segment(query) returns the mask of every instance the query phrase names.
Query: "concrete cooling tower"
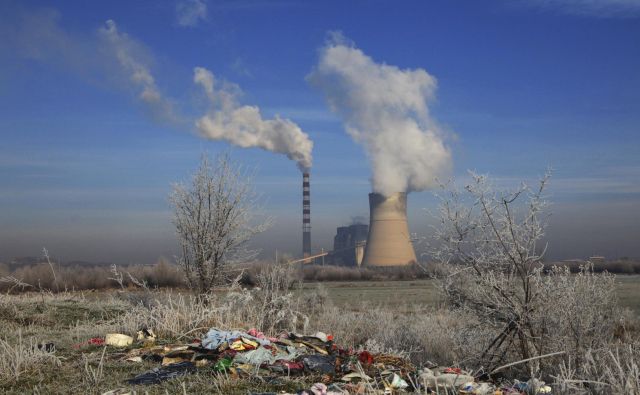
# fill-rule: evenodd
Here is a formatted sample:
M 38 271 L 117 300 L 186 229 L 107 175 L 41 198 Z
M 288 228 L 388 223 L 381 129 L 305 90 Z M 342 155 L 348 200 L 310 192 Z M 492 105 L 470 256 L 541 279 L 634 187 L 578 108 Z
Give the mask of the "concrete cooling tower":
M 370 226 L 363 262 L 363 266 L 393 266 L 408 265 L 417 261 L 414 249 L 411 243 L 406 213 L 407 203 L 406 193 L 396 193 L 388 197 L 375 193 L 369 193 L 370 213 Z

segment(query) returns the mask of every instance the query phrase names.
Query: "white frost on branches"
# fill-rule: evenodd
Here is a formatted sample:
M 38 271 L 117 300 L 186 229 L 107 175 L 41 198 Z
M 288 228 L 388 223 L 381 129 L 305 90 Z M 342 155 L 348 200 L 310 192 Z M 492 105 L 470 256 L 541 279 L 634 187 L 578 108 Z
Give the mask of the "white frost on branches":
M 179 184 L 175 185 L 170 200 L 174 210 L 174 223 L 182 252 L 179 261 L 190 287 L 205 293 L 211 291 L 215 285 L 225 280 L 225 267 L 235 263 L 246 262 L 254 258 L 258 252 L 247 248 L 247 242 L 256 234 L 265 230 L 269 224 L 269 219 L 254 224 L 255 215 L 258 205 L 257 196 L 252 187 L 251 178 L 237 165 L 231 162 L 227 155 L 221 155 L 212 164 L 205 155 L 189 185 Z

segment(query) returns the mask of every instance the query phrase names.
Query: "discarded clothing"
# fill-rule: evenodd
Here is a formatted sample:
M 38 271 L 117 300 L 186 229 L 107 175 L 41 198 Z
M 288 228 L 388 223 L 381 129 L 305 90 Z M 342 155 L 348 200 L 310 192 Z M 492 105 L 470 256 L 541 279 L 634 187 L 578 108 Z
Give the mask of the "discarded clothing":
M 260 348 L 242 353 L 237 353 L 233 361 L 236 363 L 242 363 L 250 364 L 255 366 L 259 366 L 263 364 L 273 364 L 276 360 L 274 356 L 270 350 L 261 346 Z
M 302 361 L 304 365 L 305 370 L 316 373 L 328 374 L 333 375 L 335 372 L 335 356 L 321 355 L 307 355 L 302 357 Z
M 358 356 L 358 360 L 363 364 L 368 365 L 373 363 L 374 362 L 373 357 L 367 350 L 360 352 Z
M 303 390 L 298 392 L 297 395 L 326 395 L 327 393 L 327 387 L 325 384 L 321 383 L 315 383 L 311 388 L 307 390 Z
M 137 385 L 142 385 L 155 384 L 180 376 L 195 372 L 197 367 L 191 362 L 182 362 L 165 366 L 160 368 L 156 368 L 141 374 L 127 381 L 128 384 Z
M 443 373 L 435 372 L 429 369 L 424 369 L 420 376 L 420 383 L 425 385 L 429 388 L 434 389 L 437 387 L 451 388 L 452 387 L 458 388 L 464 384 L 474 381 L 474 377 L 466 374 L 448 373 Z
M 288 376 L 292 375 L 296 375 L 302 373 L 304 369 L 304 364 L 301 362 L 293 362 L 289 361 L 279 360 L 274 363 L 274 364 L 267 366 L 267 369 L 272 372 Z
M 202 339 L 202 347 L 207 349 L 214 350 L 218 349 L 225 341 L 230 347 L 234 340 L 243 339 L 243 338 L 257 343 L 261 345 L 268 345 L 272 343 L 267 339 L 261 339 L 250 335 L 250 334 L 238 331 L 225 331 L 213 328 L 212 327 Z

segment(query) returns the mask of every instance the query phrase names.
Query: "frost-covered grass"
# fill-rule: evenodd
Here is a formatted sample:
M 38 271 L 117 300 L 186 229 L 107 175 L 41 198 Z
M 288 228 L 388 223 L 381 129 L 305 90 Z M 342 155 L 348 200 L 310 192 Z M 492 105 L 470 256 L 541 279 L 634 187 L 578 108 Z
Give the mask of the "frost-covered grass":
M 18 295 L 0 295 L 0 393 L 80 393 L 99 394 L 117 388 L 127 387 L 142 393 L 214 393 L 241 394 L 264 391 L 292 391 L 307 387 L 311 383 L 299 378 L 285 379 L 274 384 L 258 380 L 239 380 L 201 368 L 199 373 L 152 386 L 127 386 L 123 381 L 141 372 L 157 366 L 157 362 L 129 363 L 123 361 L 120 350 L 95 346 L 73 347 L 93 337 L 102 337 L 111 331 L 133 335 L 142 325 L 154 328 L 162 342 L 185 342 L 201 335 L 211 326 L 242 329 L 260 327 L 271 333 L 288 330 L 311 333 L 319 330 L 334 334 L 337 343 L 346 347 L 366 348 L 374 352 L 389 352 L 407 356 L 417 365 L 428 363 L 476 368 L 468 365 L 473 343 L 481 343 L 492 336 L 490 331 L 484 331 L 481 324 L 472 325 L 468 318 L 445 309 L 417 303 L 403 304 L 396 300 L 388 305 L 382 300 L 367 302 L 359 291 L 353 293 L 352 301 L 343 300 L 336 303 L 332 298 L 335 289 L 306 284 L 301 290 L 293 277 L 283 282 L 281 273 L 273 278 L 264 277 L 260 286 L 250 290 L 239 287 L 216 293 L 204 300 L 183 292 L 166 290 L 154 291 L 64 292 L 56 294 L 35 292 Z M 556 378 L 546 377 L 547 382 L 557 381 L 555 393 L 575 393 L 582 379 L 606 384 L 590 384 L 592 393 L 614 393 L 621 388 L 638 391 L 637 373 L 639 356 L 638 328 L 631 320 L 616 334 L 618 341 L 606 350 L 593 350 L 583 359 L 590 377 L 576 376 L 575 366 L 559 365 Z M 55 353 L 38 348 L 38 344 L 51 342 L 57 347 Z M 418 302 L 421 295 L 418 291 L 410 302 Z M 517 371 L 508 371 L 507 375 L 518 375 Z M 387 282 L 376 287 L 388 287 Z

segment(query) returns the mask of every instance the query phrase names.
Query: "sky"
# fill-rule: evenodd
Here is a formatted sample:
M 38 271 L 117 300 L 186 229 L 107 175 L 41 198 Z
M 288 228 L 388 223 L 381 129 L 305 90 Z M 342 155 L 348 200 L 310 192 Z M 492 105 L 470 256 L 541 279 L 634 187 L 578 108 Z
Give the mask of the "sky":
M 439 151 L 414 149 L 406 162 L 443 163 L 434 172 L 464 183 L 470 170 L 491 176 L 499 187 L 517 187 L 521 181 L 533 183 L 550 167 L 554 169 L 548 193 L 551 216 L 547 235 L 549 259 L 640 256 L 640 0 L 335 1 L 211 0 L 85 2 L 87 1 L 2 1 L 0 12 L 0 261 L 39 255 L 44 246 L 58 259 L 124 263 L 150 263 L 161 257 L 172 259 L 177 251 L 168 198 L 173 183 L 185 181 L 196 168 L 202 154 L 229 152 L 234 160 L 254 170 L 254 187 L 262 198 L 261 213 L 273 217 L 273 227 L 253 240 L 265 258 L 276 252 L 301 254 L 301 173 L 313 146 L 311 174 L 313 250 L 331 249 L 335 228 L 368 216 L 368 193 L 379 186 L 377 169 L 381 136 L 406 143 L 402 134 L 392 133 L 399 113 L 416 120 L 415 127 L 437 139 Z M 430 183 L 420 183 L 409 196 L 409 223 L 411 231 L 428 238 L 436 201 Z M 378 88 L 384 93 L 398 77 L 408 85 L 389 95 L 394 110 L 378 110 L 372 102 L 335 109 L 335 103 L 361 99 Z M 332 49 L 345 50 L 349 60 L 368 64 L 371 74 L 352 73 L 331 63 Z M 391 100 L 415 89 L 419 100 L 394 104 Z M 248 124 L 260 132 L 259 140 L 237 134 Z M 379 132 L 368 126 L 389 121 Z M 341 77 L 342 85 L 326 87 Z M 393 163 L 405 170 L 407 163 Z

